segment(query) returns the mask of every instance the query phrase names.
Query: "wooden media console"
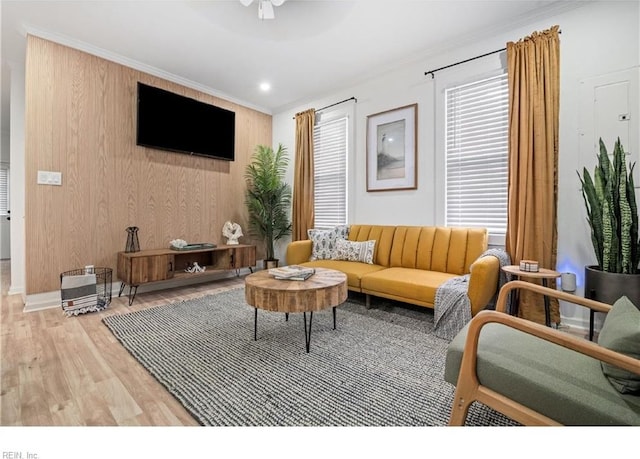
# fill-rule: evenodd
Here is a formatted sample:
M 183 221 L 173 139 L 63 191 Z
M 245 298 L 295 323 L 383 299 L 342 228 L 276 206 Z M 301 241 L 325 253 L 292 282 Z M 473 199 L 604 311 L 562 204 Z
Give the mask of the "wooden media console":
M 248 268 L 253 272 L 253 267 L 256 263 L 256 246 L 239 244 L 237 245 L 220 245 L 215 247 L 190 250 L 157 249 L 134 252 L 118 252 L 117 276 L 121 281 L 119 296 L 121 296 L 125 286 L 129 285 L 129 306 L 133 303 L 139 285 L 173 279 L 190 279 L 223 270 L 235 270 L 238 276 L 240 268 Z M 187 272 L 186 269 L 192 267 L 195 262 L 206 271 L 202 272 Z

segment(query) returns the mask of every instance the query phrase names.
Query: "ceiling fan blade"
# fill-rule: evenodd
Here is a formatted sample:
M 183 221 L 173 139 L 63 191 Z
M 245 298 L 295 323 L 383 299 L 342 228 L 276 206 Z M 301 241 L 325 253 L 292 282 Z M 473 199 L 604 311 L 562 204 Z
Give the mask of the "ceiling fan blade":
M 287 0 L 271 0 L 271 3 L 275 6 L 280 6 Z
M 243 4 L 241 5 L 248 6 L 252 3 L 253 3 L 253 0 L 238 0 Z

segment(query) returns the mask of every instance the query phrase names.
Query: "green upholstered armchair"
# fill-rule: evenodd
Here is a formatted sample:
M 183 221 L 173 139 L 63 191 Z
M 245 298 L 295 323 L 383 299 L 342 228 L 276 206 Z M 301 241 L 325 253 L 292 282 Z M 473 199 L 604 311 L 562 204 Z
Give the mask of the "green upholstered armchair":
M 475 401 L 486 405 L 524 425 L 640 425 L 640 315 L 640 311 L 625 296 L 616 301 L 613 306 L 523 281 L 511 281 L 501 289 L 495 311 L 483 311 L 476 315 L 448 346 L 444 379 L 455 385 L 456 389 L 449 425 L 464 425 L 469 407 Z M 607 314 L 597 343 L 505 313 L 506 299 L 514 289 L 526 289 L 586 307 Z

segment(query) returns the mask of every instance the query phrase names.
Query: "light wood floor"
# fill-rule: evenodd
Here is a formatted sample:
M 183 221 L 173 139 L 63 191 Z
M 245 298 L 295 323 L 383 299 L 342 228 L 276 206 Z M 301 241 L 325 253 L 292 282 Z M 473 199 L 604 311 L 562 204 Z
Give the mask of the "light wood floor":
M 0 264 L 1 297 L 0 310 L 0 426 L 137 426 L 194 426 L 199 425 L 174 397 L 167 392 L 117 341 L 100 319 L 108 315 L 120 314 L 215 293 L 244 286 L 244 275 L 191 286 L 138 294 L 130 308 L 126 294 L 119 298 L 114 290 L 111 304 L 105 311 L 66 318 L 61 308 L 24 313 L 20 295 L 7 296 L 10 277 L 10 262 L 4 259 Z
M 7 296 L 10 277 L 10 262 L 4 259 L 0 264 L 0 272 L 2 289 L 0 312 L 0 426 L 82 426 L 89 425 L 106 426 L 135 425 L 150 426 L 199 425 L 189 414 L 117 341 L 100 319 L 108 315 L 121 314 L 162 304 L 194 298 L 244 285 L 243 276 L 220 280 L 198 285 L 139 294 L 130 308 L 125 294 L 119 298 L 114 290 L 111 304 L 105 311 L 66 318 L 61 308 L 24 313 L 20 295 Z

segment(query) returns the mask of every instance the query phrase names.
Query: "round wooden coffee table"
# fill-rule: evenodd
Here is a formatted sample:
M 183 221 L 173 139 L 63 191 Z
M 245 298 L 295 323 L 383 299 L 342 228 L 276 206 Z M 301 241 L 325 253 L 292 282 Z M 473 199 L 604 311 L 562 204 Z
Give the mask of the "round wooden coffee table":
M 346 301 L 348 295 L 347 284 L 347 276 L 340 271 L 322 268 L 316 268 L 316 272 L 309 279 L 302 281 L 276 279 L 265 270 L 251 274 L 245 278 L 245 299 L 247 303 L 255 308 L 254 321 L 254 340 L 257 340 L 257 323 L 258 309 L 276 312 L 283 312 L 287 321 L 289 313 L 302 312 L 304 317 L 306 351 L 309 352 L 313 313 L 333 306 L 333 328 L 336 329 L 336 307 Z M 307 327 L 306 312 L 311 313 Z

